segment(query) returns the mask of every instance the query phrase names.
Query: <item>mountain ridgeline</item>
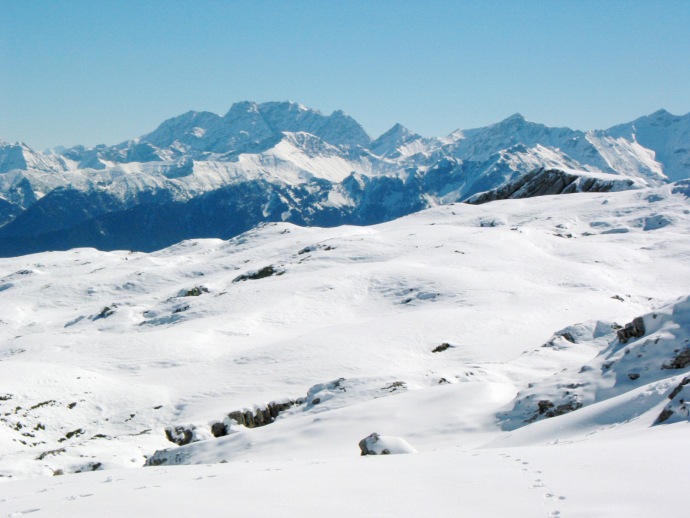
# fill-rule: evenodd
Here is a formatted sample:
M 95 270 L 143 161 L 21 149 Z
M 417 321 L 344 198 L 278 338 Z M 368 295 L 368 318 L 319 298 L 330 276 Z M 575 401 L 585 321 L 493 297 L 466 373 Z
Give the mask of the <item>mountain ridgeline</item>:
M 397 124 L 374 141 L 356 120 L 338 110 L 327 116 L 293 102 L 239 102 L 223 116 L 207 112 L 189 112 L 165 121 L 150 134 L 113 146 L 77 147 L 44 154 L 21 143 L 11 144 L 0 141 L 0 257 L 80 247 L 153 251 L 186 239 L 207 237 L 230 238 L 263 222 L 284 221 L 304 225 L 378 224 L 435 205 L 466 201 L 477 203 L 499 199 L 574 192 L 634 189 L 690 178 L 690 115 L 675 116 L 663 111 L 605 130 L 585 132 L 528 122 L 519 113 L 488 127 L 453 132 L 445 138 L 425 138 Z

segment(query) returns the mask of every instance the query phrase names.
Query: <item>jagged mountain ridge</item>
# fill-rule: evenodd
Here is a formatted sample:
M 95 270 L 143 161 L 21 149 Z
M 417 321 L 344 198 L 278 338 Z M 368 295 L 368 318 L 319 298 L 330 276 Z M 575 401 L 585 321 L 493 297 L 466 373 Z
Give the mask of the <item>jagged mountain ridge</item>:
M 539 168 L 560 170 L 566 174 L 603 173 L 635 179 L 613 183 L 616 189 L 663 184 L 670 166 L 673 179 L 682 174 L 682 163 L 667 160 L 663 165 L 654 159 L 656 150 L 645 148 L 644 143 L 662 142 L 649 136 L 654 126 L 649 124 L 642 144 L 639 137 L 627 138 L 623 129 L 583 132 L 528 122 L 519 114 L 484 128 L 455 132 L 445 138 L 425 138 L 397 124 L 374 141 L 354 119 L 337 110 L 328 116 L 295 103 L 281 102 L 261 103 L 236 102 L 224 116 L 206 112 L 189 112 L 165 121 L 153 132 L 115 146 L 75 147 L 53 154 L 40 153 L 23 144 L 0 144 L 0 255 L 15 255 L 37 251 L 84 246 L 153 250 L 190 237 L 229 237 L 265 221 L 285 221 L 308 225 L 371 224 L 398 217 L 433 205 L 461 201 L 481 192 L 495 190 Z M 662 129 L 676 138 L 660 147 L 660 156 L 667 157 L 670 148 L 676 156 L 689 146 L 684 125 L 687 117 L 668 116 Z M 164 222 L 164 228 L 154 228 L 153 221 Z M 530 189 L 530 195 L 543 194 Z
M 639 118 L 629 123 L 618 125 L 608 129 L 607 133 L 616 138 L 623 138 L 631 142 L 635 142 L 644 147 L 655 151 L 656 160 L 662 164 L 667 175 L 673 182 L 690 176 L 690 113 L 683 116 L 675 116 L 662 109 L 648 116 Z

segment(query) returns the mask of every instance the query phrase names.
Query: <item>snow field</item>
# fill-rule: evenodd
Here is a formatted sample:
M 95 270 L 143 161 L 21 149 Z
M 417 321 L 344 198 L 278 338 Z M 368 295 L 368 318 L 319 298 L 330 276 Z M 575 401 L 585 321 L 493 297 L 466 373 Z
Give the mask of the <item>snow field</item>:
M 480 206 L 448 205 L 373 227 L 301 228 L 288 224 L 268 224 L 228 241 L 195 239 L 152 254 L 81 249 L 1 260 L 0 274 L 0 516 L 31 512 L 37 516 L 141 515 L 156 511 L 178 516 L 250 506 L 256 514 L 363 516 L 424 516 L 430 514 L 480 516 L 682 516 L 681 482 L 687 455 L 687 421 L 652 426 L 688 369 L 677 369 L 621 392 L 595 399 L 574 412 L 507 430 L 500 425 L 521 392 L 540 389 L 538 398 L 555 397 L 552 380 L 561 375 L 567 382 L 607 348 L 616 335 L 610 325 L 659 311 L 668 330 L 690 326 L 686 312 L 662 309 L 690 292 L 690 202 L 667 186 L 644 190 L 502 201 Z M 266 426 L 250 429 L 235 425 L 225 437 L 213 438 L 209 428 L 235 410 L 252 409 L 287 398 L 306 398 Z M 404 438 L 419 454 L 360 459 L 357 443 L 372 432 Z M 204 440 L 179 447 L 165 439 L 165 427 L 193 425 Z M 157 458 L 190 466 L 141 467 L 158 450 Z M 553 335 L 561 330 L 572 332 L 574 342 Z M 446 342 L 450 347 L 435 353 L 431 350 Z

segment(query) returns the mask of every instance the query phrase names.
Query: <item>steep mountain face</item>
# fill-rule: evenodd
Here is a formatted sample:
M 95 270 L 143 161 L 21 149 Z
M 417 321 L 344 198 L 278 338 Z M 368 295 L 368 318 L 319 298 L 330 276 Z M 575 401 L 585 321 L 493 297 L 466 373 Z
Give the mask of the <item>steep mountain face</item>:
M 21 171 L 33 170 L 45 172 L 62 172 L 68 170 L 69 166 L 63 158 L 59 156 L 45 154 L 31 149 L 25 144 L 21 143 L 9 144 L 0 140 L 0 173 L 4 173 L 15 170 L 23 170 Z
M 674 179 L 683 174 L 683 152 L 689 147 L 688 116 L 678 118 L 664 112 L 606 131 L 583 132 L 528 122 L 519 114 L 487 127 L 455 132 L 445 138 L 425 138 L 398 124 L 373 141 L 356 121 L 339 110 L 327 116 L 294 102 L 235 103 L 225 115 L 192 111 L 166 121 L 150 134 L 114 146 L 76 147 L 47 154 L 34 151 L 25 145 L 0 143 L 0 256 L 83 246 L 153 250 L 190 237 L 230 237 L 264 221 L 282 221 L 312 225 L 370 224 L 386 221 L 434 205 L 457 202 L 491 190 L 484 198 L 589 190 L 637 188 L 665 183 L 668 163 Z M 525 178 L 528 173 L 550 170 L 551 185 L 540 172 Z M 596 178 L 594 181 L 561 182 L 566 178 Z
M 648 116 L 642 117 L 626 124 L 618 125 L 608 129 L 607 133 L 614 137 L 622 138 L 654 151 L 656 161 L 662 164 L 665 174 L 673 181 L 681 180 L 690 176 L 690 113 L 683 116 L 675 116 L 662 109 Z

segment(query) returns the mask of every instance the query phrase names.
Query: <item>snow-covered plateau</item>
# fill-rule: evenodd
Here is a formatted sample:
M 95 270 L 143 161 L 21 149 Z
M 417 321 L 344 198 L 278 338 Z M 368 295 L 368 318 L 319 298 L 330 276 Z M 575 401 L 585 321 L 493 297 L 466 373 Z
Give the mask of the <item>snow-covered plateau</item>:
M 547 185 L 565 181 L 573 194 L 510 199 L 513 192 L 532 189 L 539 178 L 518 184 L 477 204 L 445 203 L 378 225 L 298 226 L 285 220 L 267 223 L 228 239 L 192 239 L 152 252 L 83 248 L 0 259 L 0 516 L 90 517 L 227 515 L 246 512 L 253 516 L 406 517 L 437 516 L 498 517 L 678 517 L 688 515 L 686 475 L 690 461 L 688 391 L 690 372 L 690 181 L 650 181 L 657 165 L 647 161 L 646 177 L 630 175 L 631 189 L 579 193 L 586 182 L 618 182 L 613 171 L 576 168 L 569 158 L 560 170 L 577 178 L 549 175 Z M 343 137 L 351 145 L 369 144 L 342 113 L 331 115 L 351 130 L 335 131 L 321 120 L 298 110 L 299 130 Z M 403 139 L 402 158 L 434 144 L 396 127 L 375 146 L 380 160 L 392 160 L 391 140 Z M 471 151 L 503 164 L 529 154 L 527 144 L 517 144 L 511 156 L 490 153 L 490 143 L 508 144 L 487 130 Z M 188 117 L 177 125 L 191 128 L 176 149 L 209 137 L 221 117 Z M 260 127 L 254 108 L 243 106 L 238 126 Z M 573 142 L 573 153 L 585 156 L 595 137 Z M 159 129 L 155 141 L 173 154 L 168 132 Z M 556 160 L 563 152 L 545 146 L 541 154 Z M 637 154 L 644 144 L 640 129 L 639 142 L 625 145 Z M 457 135 L 452 147 L 470 146 Z M 116 173 L 134 179 L 142 170 Z M 346 203 L 333 193 L 331 204 Z M 362 444 L 377 455 L 363 455 Z

